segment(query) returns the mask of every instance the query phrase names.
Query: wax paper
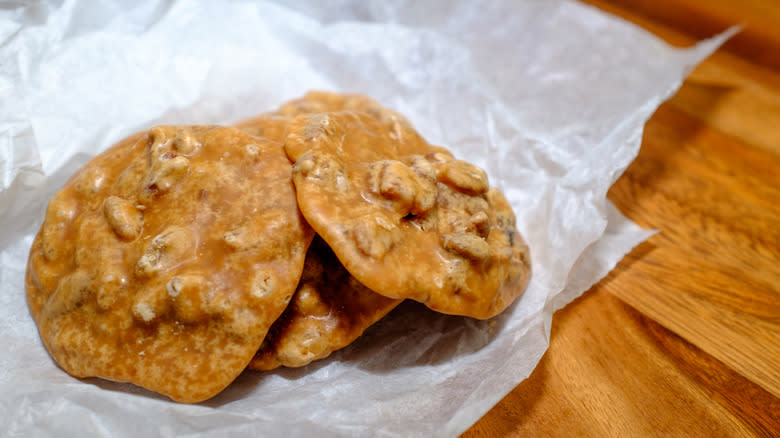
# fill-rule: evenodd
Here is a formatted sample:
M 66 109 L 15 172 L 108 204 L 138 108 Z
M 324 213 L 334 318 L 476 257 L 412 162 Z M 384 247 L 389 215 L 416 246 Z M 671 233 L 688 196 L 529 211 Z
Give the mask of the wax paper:
M 13 2 L 0 5 L 0 276 L 0 435 L 13 436 L 454 436 L 465 430 L 532 372 L 549 343 L 552 314 L 598 281 L 634 246 L 653 232 L 639 229 L 606 200 L 606 191 L 638 153 L 643 125 L 657 107 L 678 88 L 688 71 L 721 44 L 726 34 L 684 50 L 672 48 L 637 27 L 576 2 L 560 0 L 385 2 L 140 1 L 136 2 L 67 0 L 63 2 Z M 429 141 L 449 147 L 456 155 L 485 167 L 493 184 L 504 190 L 517 215 L 519 228 L 531 247 L 534 274 L 526 293 L 502 315 L 487 321 L 435 314 L 417 303 L 404 303 L 351 346 L 305 368 L 245 373 L 218 397 L 197 405 L 182 405 L 133 386 L 96 379 L 75 380 L 57 367 L 44 349 L 26 305 L 23 279 L 28 251 L 50 196 L 87 160 L 127 134 L 162 123 L 227 123 L 271 109 L 311 89 L 362 92 L 405 114 Z

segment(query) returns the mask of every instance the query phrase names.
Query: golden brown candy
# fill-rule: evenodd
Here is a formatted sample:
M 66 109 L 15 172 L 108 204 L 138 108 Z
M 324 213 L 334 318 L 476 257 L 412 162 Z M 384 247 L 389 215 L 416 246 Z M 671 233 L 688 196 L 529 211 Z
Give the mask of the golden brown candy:
M 485 172 L 474 165 L 455 159 L 446 149 L 426 143 L 402 117 L 378 106 L 355 105 L 355 110 L 302 114 L 292 119 L 286 128 L 285 149 L 289 158 L 294 161 L 293 173 L 299 207 L 309 223 L 331 247 L 349 272 L 371 290 L 391 298 L 417 300 L 437 311 L 480 318 L 490 318 L 503 310 L 523 292 L 531 274 L 527 247 L 516 229 L 514 216 L 502 194 L 489 186 Z M 316 102 L 338 101 L 341 97 L 326 98 L 319 93 Z M 333 106 L 321 105 L 327 111 Z
M 345 347 L 360 336 L 366 329 L 384 316 L 399 304 L 401 300 L 387 298 L 373 292 L 361 284 L 345 270 L 328 246 L 320 239 L 315 237 L 307 255 L 301 280 L 291 303 L 279 319 L 274 323 L 261 347 L 248 367 L 257 370 L 269 370 L 280 366 L 299 367 L 328 356 L 334 351 Z
M 47 349 L 64 370 L 76 377 L 96 376 L 117 381 L 133 383 L 183 402 L 198 402 L 219 393 L 247 366 L 272 324 L 290 301 L 302 270 L 305 253 L 313 235 L 297 209 L 291 178 L 291 167 L 280 144 L 253 137 L 232 128 L 163 126 L 130 137 L 89 162 L 51 200 L 44 223 L 31 248 L 26 285 L 29 305 Z

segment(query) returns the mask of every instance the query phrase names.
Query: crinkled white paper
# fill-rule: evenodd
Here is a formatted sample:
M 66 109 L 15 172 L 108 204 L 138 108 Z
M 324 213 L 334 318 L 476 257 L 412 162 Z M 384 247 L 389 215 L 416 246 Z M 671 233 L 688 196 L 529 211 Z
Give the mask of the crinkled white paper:
M 551 315 L 605 275 L 631 248 L 649 235 L 622 216 L 605 198 L 606 191 L 638 152 L 643 124 L 662 101 L 675 91 L 688 71 L 722 42 L 725 35 L 686 50 L 675 50 L 640 29 L 588 7 L 565 0 L 393 2 L 215 2 L 203 0 L 122 2 L 69 0 L 59 5 L 11 3 L 0 10 L 0 241 L 0 435 L 17 436 L 334 436 L 453 436 L 466 429 L 530 373 L 547 348 Z M 44 349 L 26 305 L 23 279 L 28 250 L 50 196 L 87 160 L 127 134 L 162 123 L 227 123 L 265 111 L 310 89 L 362 92 L 407 115 L 427 139 L 487 168 L 493 184 L 503 187 L 517 214 L 519 227 L 532 250 L 533 278 L 524 296 L 506 312 L 490 322 L 435 314 L 414 303 L 405 303 L 350 347 L 308 367 L 263 373 L 247 372 L 216 398 L 198 405 L 181 405 L 135 387 L 96 379 L 75 380 L 56 367 Z

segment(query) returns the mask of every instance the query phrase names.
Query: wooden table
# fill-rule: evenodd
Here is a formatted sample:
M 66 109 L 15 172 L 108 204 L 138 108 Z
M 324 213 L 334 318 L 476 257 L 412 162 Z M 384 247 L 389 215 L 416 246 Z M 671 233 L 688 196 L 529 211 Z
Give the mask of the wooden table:
M 740 23 L 745 29 L 694 71 L 677 94 L 648 121 L 640 155 L 612 188 L 608 197 L 628 216 L 642 226 L 662 231 L 634 250 L 604 280 L 553 317 L 551 346 L 534 372 L 479 421 L 463 436 L 583 436 L 606 437 L 668 436 L 780 436 L 780 0 L 586 0 L 590 4 L 634 22 L 675 45 L 684 46 Z

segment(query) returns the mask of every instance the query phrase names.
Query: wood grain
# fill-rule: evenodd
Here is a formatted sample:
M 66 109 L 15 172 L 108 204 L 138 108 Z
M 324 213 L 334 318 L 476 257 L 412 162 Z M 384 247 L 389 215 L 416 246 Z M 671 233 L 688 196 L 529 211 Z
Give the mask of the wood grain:
M 776 396 L 780 394 L 780 207 L 780 74 L 761 66 L 750 69 L 735 60 L 726 47 L 694 71 L 677 94 L 648 122 L 640 155 L 610 192 L 610 198 L 630 217 L 642 225 L 662 230 L 650 240 L 665 249 L 634 267 L 638 275 L 627 275 L 625 286 L 611 291 L 628 303 L 744 374 Z M 733 18 L 752 28 L 760 10 L 771 9 L 780 14 L 780 2 L 746 2 L 742 16 Z M 689 10 L 687 19 L 695 22 L 706 21 L 708 14 Z M 631 7 L 632 20 L 641 9 L 634 0 L 622 3 Z M 674 6 L 686 10 L 687 0 L 674 0 Z M 671 2 L 655 2 L 656 12 L 663 3 L 670 9 Z M 674 275 L 674 268 L 688 275 Z M 608 1 L 614 13 L 616 2 Z M 656 26 L 656 32 L 668 34 Z M 646 24 L 646 15 L 639 24 Z
M 584 436 L 607 437 L 664 436 L 721 437 L 734 436 L 773 436 L 773 431 L 780 430 L 780 401 L 726 366 L 662 327 L 602 289 L 597 287 L 554 315 L 550 348 L 530 378 L 520 385 L 463 436 L 468 437 L 497 436 Z M 636 249 L 637 257 L 657 250 L 651 244 Z M 611 276 L 606 283 L 620 283 L 618 276 Z
M 661 106 L 646 126 L 641 153 L 609 192 L 609 198 L 633 221 L 661 231 L 633 251 L 605 279 L 553 318 L 551 347 L 533 373 L 463 436 L 780 436 L 780 148 L 780 2 L 772 0 L 712 0 L 586 0 L 590 4 L 634 22 L 675 45 L 684 46 L 740 23 L 744 30 L 693 71 L 677 94 Z
M 775 0 L 710 0 L 706 1 L 694 0 L 593 0 L 588 2 L 605 9 L 612 8 L 628 11 L 682 32 L 696 39 L 706 38 L 731 26 L 739 25 L 743 27 L 743 31 L 724 45 L 723 50 L 751 60 L 755 64 L 765 66 L 774 70 L 780 69 L 780 34 L 777 29 L 780 22 L 780 8 Z
M 780 300 L 777 285 L 780 274 L 780 226 L 780 211 L 772 200 L 780 200 L 779 185 L 760 184 L 761 166 L 750 167 L 716 146 L 726 138 L 712 131 L 690 137 L 691 130 L 701 131 L 701 126 L 669 106 L 662 107 L 646 128 L 645 144 L 637 160 L 610 192 L 611 199 L 633 219 L 644 226 L 662 230 L 649 240 L 660 249 L 631 265 L 620 266 L 618 271 L 627 273 L 619 287 L 606 288 L 612 293 L 740 372 L 775 395 L 780 396 Z M 730 176 L 722 167 L 730 167 L 733 172 Z M 767 156 L 765 163 L 773 163 Z

